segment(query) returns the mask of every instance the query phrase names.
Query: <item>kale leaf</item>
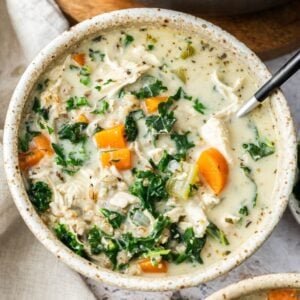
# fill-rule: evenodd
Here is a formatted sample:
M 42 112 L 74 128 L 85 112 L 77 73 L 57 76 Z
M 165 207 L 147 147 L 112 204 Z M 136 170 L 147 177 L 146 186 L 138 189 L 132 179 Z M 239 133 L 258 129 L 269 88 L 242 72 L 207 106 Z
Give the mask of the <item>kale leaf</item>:
M 248 216 L 249 215 L 249 211 L 247 206 L 242 206 L 239 210 L 239 214 L 243 216 Z
M 162 81 L 158 80 L 156 80 L 156 81 L 147 85 L 143 86 L 140 90 L 136 91 L 132 91 L 132 94 L 136 96 L 139 99 L 143 99 L 157 96 L 162 92 L 167 91 L 167 87 L 163 85 Z
M 80 70 L 80 83 L 81 83 L 86 86 L 90 86 L 91 84 L 91 77 L 90 79 L 91 72 L 90 68 L 87 66 L 83 66 Z
M 134 183 L 129 188 L 129 192 L 134 195 L 138 197 L 141 201 L 142 208 L 147 209 L 153 214 L 155 214 L 155 202 L 168 199 L 168 194 L 166 190 L 166 185 L 168 178 L 167 176 L 164 177 L 160 175 L 150 171 L 137 171 L 135 175 L 136 179 Z
M 66 107 L 67 111 L 69 111 L 77 109 L 83 106 L 88 106 L 89 104 L 88 99 L 85 97 L 81 97 L 73 96 L 75 97 L 70 97 L 66 102 Z
M 40 102 L 40 100 L 36 97 L 35 96 L 33 105 L 32 109 L 34 112 L 40 115 L 41 115 L 44 120 L 48 120 L 49 118 L 49 108 L 42 108 Z
M 52 142 L 52 146 L 56 154 L 55 160 L 57 165 L 59 165 L 63 167 L 63 171 L 70 175 L 74 174 L 79 170 L 79 166 L 82 166 L 89 156 L 83 147 L 78 151 L 80 152 L 71 152 L 67 155 L 66 155 L 64 150 L 60 145 L 53 143 Z
M 113 269 L 116 269 L 117 265 L 117 256 L 120 249 L 118 242 L 118 241 L 112 238 L 108 235 L 102 231 L 96 226 L 93 227 L 93 228 L 89 230 L 88 237 L 88 241 L 90 245 L 91 249 L 91 253 L 96 255 L 102 253 L 104 253 L 110 260 L 113 266 Z M 106 240 L 103 244 L 102 240 Z
M 63 243 L 68 247 L 74 252 L 79 255 L 83 257 L 86 257 L 86 253 L 85 253 L 83 244 L 78 241 L 77 238 L 76 234 L 68 230 L 66 225 L 64 224 L 57 224 L 54 226 L 54 230 L 57 236 L 61 241 Z
M 23 137 L 21 138 L 19 138 L 19 149 L 23 152 L 27 152 L 29 149 L 29 144 L 33 138 L 33 137 L 37 136 L 41 134 L 41 132 L 37 131 L 32 131 L 28 125 L 26 128 L 26 131 Z
M 171 134 L 171 139 L 175 142 L 177 151 L 177 158 L 182 159 L 180 158 L 184 159 L 186 157 L 187 151 L 191 148 L 195 146 L 194 143 L 193 143 L 188 140 L 188 136 L 189 132 L 185 132 L 184 134 L 180 134 L 176 133 Z
M 249 167 L 242 164 L 240 166 L 244 173 L 247 178 L 253 183 L 254 187 L 254 195 L 252 199 L 252 206 L 255 207 L 257 202 L 258 193 L 257 190 L 257 185 L 252 175 L 252 171 Z
M 192 227 L 186 229 L 183 235 L 183 240 L 186 246 L 185 255 L 181 255 L 181 257 L 177 258 L 177 263 L 184 258 L 184 257 L 190 261 L 196 261 L 200 263 L 203 263 L 201 256 L 201 252 L 206 242 L 206 235 L 205 237 L 201 238 L 196 237 L 194 231 Z
M 131 142 L 135 140 L 138 134 L 138 127 L 136 121 L 144 117 L 144 114 L 142 110 L 135 110 L 137 111 L 133 111 L 128 114 L 125 120 L 125 132 L 127 141 L 129 141 Z
M 271 155 L 275 152 L 275 148 L 274 143 L 273 143 L 269 141 L 265 138 L 261 138 L 257 128 L 254 124 L 250 123 L 250 125 L 253 129 L 255 134 L 255 143 L 244 143 L 242 146 L 249 154 L 254 161 L 256 161 L 264 157 Z
M 28 192 L 29 198 L 32 203 L 39 212 L 43 212 L 47 210 L 49 207 L 50 202 L 52 201 L 52 191 L 48 185 L 48 184 L 42 181 L 36 181 L 38 182 L 30 183 L 30 184 Z
M 168 101 L 160 103 L 158 106 L 158 109 L 159 115 L 152 115 L 147 117 L 146 120 L 146 124 L 150 130 L 151 129 L 154 133 L 154 134 L 169 133 L 172 129 L 174 125 L 177 120 L 174 115 L 174 112 L 169 110 L 173 102 L 170 98 Z
M 138 256 L 144 253 L 148 252 L 157 248 L 157 245 L 162 233 L 163 233 L 164 229 L 169 227 L 170 223 L 170 222 L 169 218 L 165 217 L 161 214 L 157 219 L 155 224 L 153 230 L 149 236 L 145 237 L 133 237 L 132 233 L 128 232 L 122 235 L 120 242 L 122 246 L 122 248 L 126 250 L 130 253 L 135 256 Z
M 86 129 L 87 125 L 86 123 L 77 122 L 77 123 L 70 124 L 66 124 L 62 126 L 58 132 L 58 135 L 61 140 L 66 139 L 75 144 L 86 141 L 87 137 L 86 133 L 83 131 Z
M 175 157 L 169 154 L 168 154 L 166 150 L 164 150 L 163 154 L 157 166 L 157 169 L 162 172 L 165 172 L 166 168 L 167 168 L 170 161 L 175 160 Z
M 217 240 L 223 245 L 229 245 L 229 242 L 225 235 L 223 231 L 219 229 L 216 225 L 211 222 L 210 222 L 206 229 L 206 233 L 211 237 Z
M 103 216 L 104 216 L 114 229 L 116 229 L 120 227 L 122 223 L 125 219 L 126 217 L 123 215 L 115 211 L 110 210 L 103 208 L 101 208 L 100 211 Z

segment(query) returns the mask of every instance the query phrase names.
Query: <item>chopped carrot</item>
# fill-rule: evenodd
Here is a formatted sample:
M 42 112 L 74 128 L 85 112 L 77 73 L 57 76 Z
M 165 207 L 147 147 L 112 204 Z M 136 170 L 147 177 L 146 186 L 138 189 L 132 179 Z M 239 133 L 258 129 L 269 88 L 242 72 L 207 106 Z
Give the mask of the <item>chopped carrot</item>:
M 101 161 L 103 167 L 108 167 L 113 165 L 119 170 L 126 170 L 131 168 L 131 153 L 129 149 L 128 148 L 124 148 L 124 149 L 102 152 L 100 157 Z
M 145 101 L 145 104 L 148 112 L 151 113 L 157 111 L 159 103 L 166 102 L 168 98 L 167 96 L 158 96 L 156 97 L 147 98 Z
M 153 265 L 150 259 L 151 258 L 147 258 L 140 261 L 139 260 L 139 265 L 143 272 L 148 273 L 165 273 L 168 271 L 168 267 L 167 262 L 162 260 L 163 261 L 158 262 L 157 265 Z
M 85 54 L 83 53 L 76 53 L 72 55 L 72 59 L 77 63 L 82 66 L 85 64 Z
M 45 154 L 49 156 L 51 156 L 55 153 L 54 152 L 51 145 L 50 141 L 47 136 L 41 134 L 33 138 L 33 141 L 36 148 L 37 149 L 41 151 Z
M 44 152 L 38 149 L 34 149 L 26 153 L 23 153 L 19 154 L 19 164 L 22 171 L 26 170 L 31 167 L 37 164 L 44 156 L 45 155 Z
M 124 134 L 124 125 L 120 124 L 112 128 L 106 129 L 98 132 L 94 135 L 96 143 L 99 148 L 125 148 L 126 144 Z
M 207 183 L 215 193 L 217 196 L 223 190 L 226 184 L 228 176 L 228 165 L 226 160 L 222 154 L 215 148 L 210 148 L 202 152 L 198 160 L 199 171 L 200 173 Z
M 86 114 L 81 114 L 77 117 L 76 122 L 80 123 L 84 123 L 88 124 L 89 122 L 88 118 L 84 115 Z
M 297 300 L 297 291 L 294 289 L 279 289 L 277 290 L 272 290 L 268 292 L 268 300 Z

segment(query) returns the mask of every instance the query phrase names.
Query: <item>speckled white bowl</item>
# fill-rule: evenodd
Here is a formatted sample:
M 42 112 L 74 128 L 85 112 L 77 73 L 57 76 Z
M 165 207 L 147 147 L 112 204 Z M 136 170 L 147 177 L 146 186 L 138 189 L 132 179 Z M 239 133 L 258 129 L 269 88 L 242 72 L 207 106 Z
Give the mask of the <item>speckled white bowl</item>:
M 256 233 L 251 236 L 241 247 L 224 259 L 200 271 L 195 270 L 183 275 L 147 278 L 124 275 L 102 268 L 74 254 L 57 239 L 41 220 L 30 202 L 26 193 L 18 165 L 18 131 L 24 106 L 28 99 L 28 95 L 40 76 L 48 66 L 74 45 L 90 35 L 117 27 L 152 24 L 157 25 L 174 27 L 189 32 L 200 33 L 208 38 L 219 42 L 220 46 L 231 50 L 245 62 L 245 66 L 255 73 L 261 84 L 269 78 L 270 74 L 263 63 L 243 44 L 230 35 L 219 28 L 201 19 L 185 14 L 173 11 L 156 9 L 132 9 L 119 11 L 101 15 L 81 23 L 61 35 L 44 48 L 26 70 L 16 88 L 10 103 L 5 126 L 4 139 L 4 163 L 9 186 L 16 205 L 27 225 L 40 241 L 56 256 L 75 270 L 91 278 L 124 288 L 150 291 L 167 290 L 193 286 L 212 279 L 227 272 L 239 264 L 253 253 L 266 239 L 280 219 L 286 207 L 293 183 L 295 173 L 296 151 L 295 136 L 291 116 L 285 99 L 281 92 L 276 92 L 272 98 L 271 105 L 277 125 L 279 136 L 278 145 L 283 145 L 279 147 L 280 157 L 277 176 L 275 184 L 275 190 L 273 194 L 274 206 L 268 213 Z
M 248 295 L 250 295 L 257 292 L 266 291 L 274 289 L 300 289 L 300 273 L 279 273 L 277 274 L 271 274 L 259 276 L 247 279 L 236 283 L 226 287 L 209 296 L 204 300 L 227 300 L 234 299 Z

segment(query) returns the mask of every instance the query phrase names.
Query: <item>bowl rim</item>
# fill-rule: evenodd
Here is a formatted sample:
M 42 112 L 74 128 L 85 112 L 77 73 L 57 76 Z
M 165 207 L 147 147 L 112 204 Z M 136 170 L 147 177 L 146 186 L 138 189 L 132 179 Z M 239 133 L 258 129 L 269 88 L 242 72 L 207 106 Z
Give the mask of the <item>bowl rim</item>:
M 218 27 L 202 19 L 184 13 L 168 10 L 152 8 L 136 8 L 106 13 L 80 23 L 60 35 L 42 50 L 28 67 L 19 82 L 13 94 L 6 117 L 3 142 L 4 150 L 4 163 L 8 184 L 15 203 L 26 224 L 45 247 L 60 259 L 78 272 L 93 279 L 127 289 L 150 291 L 162 291 L 194 286 L 215 278 L 231 270 L 255 252 L 268 237 L 280 219 L 286 207 L 295 176 L 296 160 L 296 142 L 292 119 L 285 99 L 280 91 L 275 92 L 271 102 L 272 109 L 276 112 L 277 124 L 284 124 L 284 130 L 280 133 L 286 147 L 285 155 L 282 161 L 284 172 L 281 171 L 281 181 L 277 180 L 276 196 L 278 200 L 278 204 L 270 213 L 263 228 L 248 239 L 244 244 L 225 259 L 199 272 L 192 272 L 188 274 L 159 277 L 144 277 L 125 275 L 102 268 L 76 255 L 59 241 L 41 220 L 30 202 L 26 193 L 18 165 L 18 131 L 22 116 L 22 112 L 32 88 L 39 77 L 50 64 L 72 46 L 88 36 L 104 30 L 122 26 L 135 25 L 158 24 L 192 30 L 211 37 L 228 47 L 246 62 L 249 68 L 254 68 L 261 83 L 270 77 L 269 71 L 253 52 L 231 35 Z
M 238 297 L 249 295 L 249 294 L 266 290 L 291 288 L 292 289 L 300 289 L 300 273 L 277 273 L 275 274 L 269 274 L 258 276 L 253 277 L 234 283 L 208 296 L 205 300 L 224 300 L 235 299 Z

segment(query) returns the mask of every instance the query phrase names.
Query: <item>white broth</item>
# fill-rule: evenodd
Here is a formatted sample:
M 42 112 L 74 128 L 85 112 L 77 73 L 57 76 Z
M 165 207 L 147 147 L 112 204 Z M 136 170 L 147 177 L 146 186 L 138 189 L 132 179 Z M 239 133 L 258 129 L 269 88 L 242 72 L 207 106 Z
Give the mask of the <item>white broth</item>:
M 231 254 L 256 231 L 264 215 L 270 213 L 278 156 L 276 150 L 276 134 L 270 108 L 266 103 L 246 117 L 238 119 L 235 114 L 240 104 L 251 96 L 259 86 L 255 78 L 235 54 L 223 49 L 220 45 L 195 35 L 168 28 L 141 27 L 137 28 L 118 29 L 87 39 L 77 46 L 44 74 L 31 94 L 31 100 L 20 131 L 20 162 L 30 199 L 43 220 L 62 242 L 78 254 L 101 266 L 125 273 L 147 276 L 162 276 L 185 273 L 194 268 L 204 268 Z

